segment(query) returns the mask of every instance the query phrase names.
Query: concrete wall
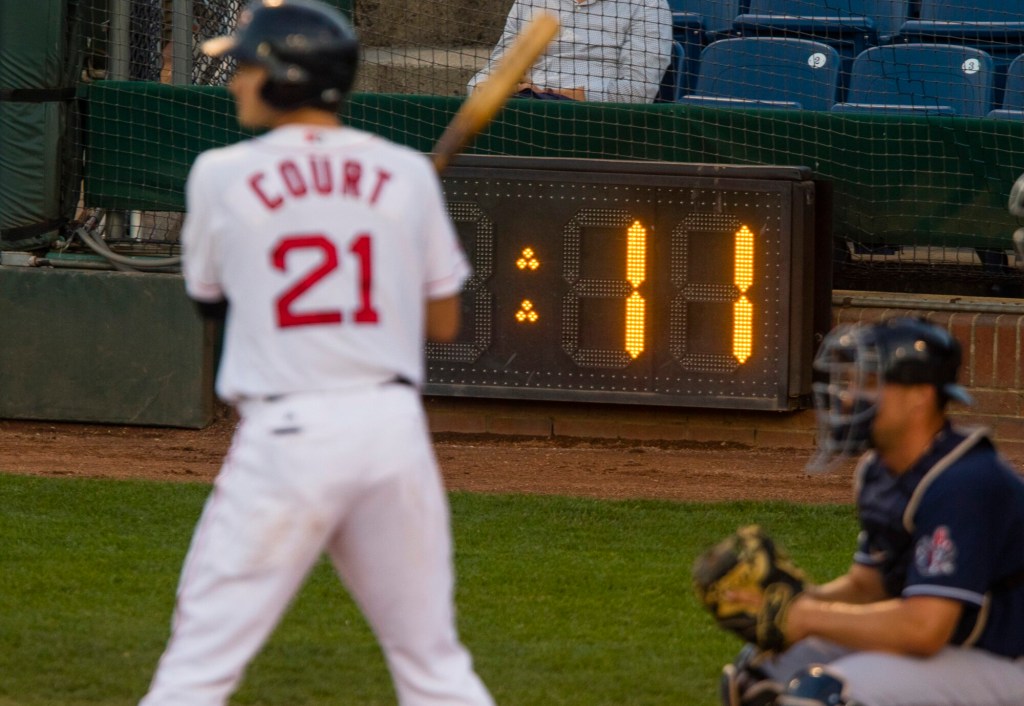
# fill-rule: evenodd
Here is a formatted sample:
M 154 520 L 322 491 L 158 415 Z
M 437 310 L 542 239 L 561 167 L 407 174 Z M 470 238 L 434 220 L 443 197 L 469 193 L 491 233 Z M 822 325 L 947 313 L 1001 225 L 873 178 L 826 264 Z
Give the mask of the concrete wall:
M 213 382 L 216 329 L 201 319 L 185 293 L 180 275 L 0 266 L 0 320 L 3 324 L 0 357 L 0 418 L 74 421 L 200 428 L 212 422 L 214 411 Z
M 513 0 L 355 0 L 355 22 L 363 45 L 367 47 L 380 47 L 408 45 L 442 47 L 455 47 L 467 45 L 493 45 L 497 39 Z
M 363 62 L 357 79 L 356 90 L 362 92 L 444 95 L 463 95 L 469 78 L 482 67 L 501 32 L 513 0 L 356 0 L 355 21 L 364 50 Z

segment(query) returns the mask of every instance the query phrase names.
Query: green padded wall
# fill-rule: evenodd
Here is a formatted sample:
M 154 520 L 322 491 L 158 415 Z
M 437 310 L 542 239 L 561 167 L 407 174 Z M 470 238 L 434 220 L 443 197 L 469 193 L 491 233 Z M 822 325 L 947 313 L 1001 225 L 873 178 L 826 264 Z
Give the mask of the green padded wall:
M 202 320 L 186 296 L 181 276 L 168 274 L 145 274 L 40 268 L 0 267 L 0 371 L 0 418 L 119 423 L 200 428 L 212 421 L 214 405 L 212 386 L 216 329 Z
M 1022 144 L 1024 122 L 946 118 L 841 115 L 807 111 L 720 110 L 668 104 L 636 106 L 519 100 L 514 111 L 505 111 L 475 143 L 472 152 L 530 156 L 586 157 L 736 164 L 810 166 L 816 177 L 833 181 L 835 191 L 834 234 L 858 242 L 1008 249 L 1016 223 L 1005 210 L 1009 188 L 1024 169 L 1024 150 L 1007 149 L 1007 145 Z M 183 209 L 182 186 L 190 165 L 198 151 L 244 138 L 235 124 L 232 103 L 224 89 L 102 82 L 88 87 L 87 166 L 87 201 L 94 206 L 164 210 Z M 346 121 L 423 151 L 429 151 L 462 101 L 459 97 L 358 94 L 351 101 Z M 550 128 L 566 124 L 587 125 L 589 130 L 566 135 Z M 658 142 L 645 141 L 644 135 L 659 135 Z
M 48 241 L 46 235 L 56 230 L 60 213 L 60 142 L 62 135 L 65 109 L 60 98 L 51 89 L 60 89 L 63 84 L 65 47 L 63 40 L 65 29 L 64 14 L 65 0 L 0 1 L 0 247 L 11 248 L 38 246 Z

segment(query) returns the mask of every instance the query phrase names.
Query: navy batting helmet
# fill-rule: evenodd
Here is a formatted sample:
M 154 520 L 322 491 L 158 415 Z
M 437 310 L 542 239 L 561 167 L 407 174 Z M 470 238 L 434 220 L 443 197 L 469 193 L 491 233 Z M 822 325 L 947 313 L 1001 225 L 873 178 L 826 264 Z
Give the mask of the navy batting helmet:
M 909 385 L 927 384 L 937 387 L 939 404 L 944 405 L 950 398 L 970 405 L 973 401 L 965 389 L 955 382 L 962 357 L 960 344 L 947 330 L 922 319 L 910 318 L 894 318 L 879 323 L 838 326 L 825 338 L 814 362 L 815 369 L 827 376 L 826 380 L 813 385 L 818 421 L 818 452 L 807 467 L 810 472 L 828 471 L 842 458 L 865 450 L 871 444 L 871 427 L 877 411 L 877 394 L 882 383 Z
M 234 34 L 209 40 L 201 46 L 204 53 L 216 57 L 231 57 L 240 62 L 265 67 L 268 76 L 260 95 L 269 105 L 280 110 L 288 110 L 308 106 L 336 111 L 352 88 L 358 63 L 359 45 L 354 29 L 341 13 L 316 0 L 256 0 L 243 10 Z

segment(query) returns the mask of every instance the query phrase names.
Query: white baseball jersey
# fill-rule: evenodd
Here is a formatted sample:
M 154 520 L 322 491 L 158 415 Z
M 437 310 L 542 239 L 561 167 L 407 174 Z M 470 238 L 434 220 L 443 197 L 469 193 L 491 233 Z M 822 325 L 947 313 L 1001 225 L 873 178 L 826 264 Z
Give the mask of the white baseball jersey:
M 279 128 L 257 139 L 204 153 L 195 163 L 187 184 L 188 215 L 183 232 L 183 266 L 188 294 L 201 302 L 227 299 L 230 305 L 217 387 L 220 396 L 237 404 L 241 420 L 196 530 L 181 575 L 171 637 L 142 705 L 147 706 L 223 706 L 318 558 L 325 552 L 378 638 L 401 706 L 494 706 L 456 632 L 450 515 L 418 391 L 405 384 L 386 384 L 401 376 L 414 383 L 422 381 L 425 301 L 457 295 L 469 269 L 445 209 L 438 179 L 425 156 L 358 130 L 293 125 Z
M 333 128 L 289 125 L 236 145 L 204 152 L 195 162 L 186 187 L 188 214 L 182 231 L 183 269 L 188 295 L 199 301 L 228 300 L 230 306 L 217 385 L 218 395 L 229 401 L 315 390 L 343 389 L 388 381 L 400 376 L 418 385 L 423 379 L 424 300 L 457 295 L 470 269 L 446 212 L 439 181 L 429 161 L 421 154 L 351 127 Z

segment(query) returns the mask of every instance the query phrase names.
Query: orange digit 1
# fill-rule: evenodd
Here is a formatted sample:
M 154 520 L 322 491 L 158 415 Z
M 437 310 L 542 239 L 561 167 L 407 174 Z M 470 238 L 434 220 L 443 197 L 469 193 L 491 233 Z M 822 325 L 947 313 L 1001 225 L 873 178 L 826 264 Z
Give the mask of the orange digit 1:
M 626 301 L 625 310 L 625 350 L 634 360 L 644 351 L 645 326 L 645 300 L 637 290 L 646 278 L 646 230 L 639 221 L 635 221 L 627 230 L 627 280 L 631 286 L 632 291 Z
M 674 227 L 671 236 L 671 282 L 676 292 L 670 304 L 669 351 L 683 369 L 690 372 L 725 374 L 748 362 L 753 355 L 754 307 L 748 296 L 754 285 L 754 262 L 755 234 L 735 216 L 727 214 L 692 213 Z M 733 269 L 731 283 L 719 282 L 691 281 L 691 264 L 701 258 L 700 244 L 705 244 L 726 255 L 730 237 Z M 690 311 L 696 306 L 707 305 L 696 316 L 722 317 L 722 341 L 710 351 L 699 349 L 708 347 L 707 341 L 691 340 L 689 322 L 695 314 Z M 725 325 L 727 306 L 732 310 L 731 337 Z
M 733 354 L 740 363 L 744 363 L 752 354 L 753 305 L 746 296 L 746 292 L 753 285 L 754 235 L 745 224 L 735 234 L 734 259 L 734 282 L 740 294 L 733 306 Z

